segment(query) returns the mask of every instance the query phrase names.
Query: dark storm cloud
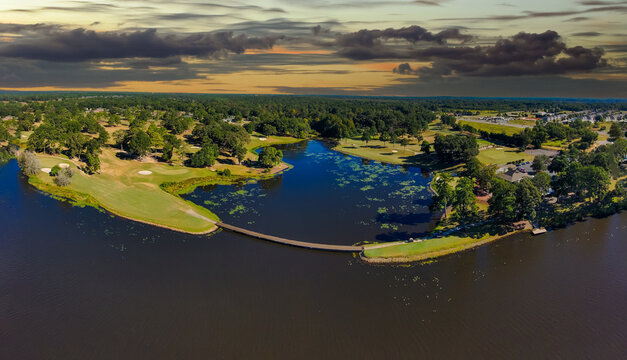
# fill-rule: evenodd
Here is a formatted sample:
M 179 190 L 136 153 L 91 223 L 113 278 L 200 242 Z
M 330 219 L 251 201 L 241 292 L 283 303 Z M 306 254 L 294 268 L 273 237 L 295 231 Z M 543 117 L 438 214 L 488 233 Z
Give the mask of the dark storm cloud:
M 33 24 L 24 24 L 4 23 L 0 23 L 0 33 L 22 34 L 28 32 L 42 33 L 46 33 L 51 31 L 63 29 L 60 25 L 47 24 L 43 23 Z
M 390 28 L 383 30 L 361 30 L 356 32 L 339 35 L 336 40 L 336 45 L 343 47 L 372 47 L 378 45 L 380 40 L 393 39 L 402 39 L 412 43 L 415 43 L 420 41 L 433 42 L 440 44 L 444 44 L 447 40 L 454 39 L 462 41 L 468 41 L 472 39 L 472 36 L 463 34 L 457 29 L 447 29 L 435 34 L 419 26 L 415 25 L 398 29 Z
M 102 89 L 123 81 L 169 81 L 193 79 L 199 78 L 197 71 L 190 67 L 182 65 L 172 69 L 156 71 L 147 68 L 131 68 L 121 67 L 116 70 L 108 70 L 100 69 L 98 65 L 87 63 L 52 63 L 43 61 L 31 60 L 16 61 L 12 59 L 6 59 L 0 58 L 0 83 L 3 87 L 16 88 L 50 86 L 60 88 L 85 88 Z
M 599 48 L 585 48 L 581 46 L 567 47 L 555 31 L 548 31 L 538 34 L 521 32 L 509 39 L 501 39 L 491 46 L 463 47 L 448 48 L 444 47 L 416 51 L 416 58 L 433 62 L 431 67 L 418 69 L 418 74 L 422 76 L 460 75 L 489 77 L 496 76 L 547 75 L 552 75 L 587 72 L 607 66 L 607 62 L 603 57 L 604 51 Z
M 419 42 L 435 43 L 441 45 L 445 44 L 448 40 L 457 40 L 463 43 L 471 40 L 472 36 L 466 34 L 462 34 L 459 29 L 446 29 L 437 33 L 433 33 L 419 26 L 413 25 L 414 26 L 396 29 L 390 28 L 383 30 L 366 30 L 366 29 L 351 33 L 341 34 L 337 36 L 334 42 L 330 45 L 339 49 L 338 54 L 342 56 L 357 60 L 380 58 L 393 58 L 398 57 L 403 58 L 408 56 L 412 52 L 405 48 L 398 49 L 398 46 L 391 46 L 384 43 L 388 40 L 403 40 L 410 44 L 415 44 Z
M 436 46 L 420 49 L 408 47 L 401 49 L 380 46 L 371 42 L 359 42 L 357 46 L 342 49 L 337 53 L 355 60 L 370 59 L 389 59 L 398 58 L 432 62 L 431 67 L 422 68 L 415 71 L 418 75 L 427 77 L 451 75 L 480 76 L 484 77 L 499 76 L 550 75 L 585 72 L 606 67 L 608 62 L 603 58 L 604 51 L 599 48 L 585 48 L 581 46 L 567 47 L 555 31 L 547 31 L 539 34 L 522 32 L 510 38 L 497 40 L 495 44 L 471 47 L 465 46 Z M 402 74 L 412 73 L 411 68 L 402 64 L 395 70 Z
M 404 63 L 400 64 L 396 67 L 393 70 L 394 73 L 403 74 L 410 74 L 414 72 L 414 71 L 408 63 Z
M 74 30 L 62 30 L 43 33 L 40 37 L 20 38 L 10 43 L 0 45 L 0 56 L 59 62 L 76 62 L 92 60 L 142 57 L 143 58 L 161 58 L 186 55 L 191 56 L 209 56 L 223 52 L 242 53 L 247 49 L 270 49 L 280 37 L 275 36 L 263 37 L 249 37 L 245 35 L 235 35 L 231 32 L 199 33 L 181 36 L 171 35 L 159 35 L 155 29 L 131 32 L 99 32 L 79 28 Z

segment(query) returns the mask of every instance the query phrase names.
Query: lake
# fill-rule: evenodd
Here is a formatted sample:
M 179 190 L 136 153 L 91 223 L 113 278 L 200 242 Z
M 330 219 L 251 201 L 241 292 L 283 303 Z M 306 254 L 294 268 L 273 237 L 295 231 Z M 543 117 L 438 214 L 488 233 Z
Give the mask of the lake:
M 183 234 L 111 216 L 91 208 L 75 208 L 36 192 L 19 173 L 15 160 L 0 169 L 0 359 L 101 359 L 362 358 L 366 359 L 467 358 L 510 358 L 621 359 L 627 352 L 627 240 L 627 213 L 622 213 L 603 219 L 594 219 L 536 237 L 516 235 L 481 248 L 428 263 L 405 266 L 374 266 L 363 263 L 349 254 L 314 251 L 270 243 L 222 231 L 209 236 Z M 342 244 L 420 236 L 434 225 L 427 207 L 430 200 L 425 188 L 430 176 L 417 169 L 371 163 L 330 151 L 321 142 L 311 141 L 284 150 L 285 160 L 295 167 L 273 179 L 235 186 L 216 186 L 197 189 L 186 197 L 215 211 L 227 223 L 297 240 Z

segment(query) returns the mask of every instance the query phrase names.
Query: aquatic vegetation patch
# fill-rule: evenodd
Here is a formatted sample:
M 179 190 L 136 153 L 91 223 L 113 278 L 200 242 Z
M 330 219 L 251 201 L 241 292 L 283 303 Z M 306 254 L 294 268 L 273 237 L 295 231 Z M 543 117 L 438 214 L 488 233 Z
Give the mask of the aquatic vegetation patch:
M 237 213 L 243 213 L 247 210 L 246 209 L 243 204 L 239 204 L 234 208 L 229 211 L 230 216 L 231 215 L 233 215 Z

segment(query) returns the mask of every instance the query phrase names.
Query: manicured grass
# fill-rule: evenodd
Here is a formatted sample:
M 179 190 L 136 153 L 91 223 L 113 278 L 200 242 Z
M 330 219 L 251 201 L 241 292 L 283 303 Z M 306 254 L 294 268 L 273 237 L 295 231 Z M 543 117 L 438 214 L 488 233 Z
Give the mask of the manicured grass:
M 497 233 L 496 229 L 486 225 L 478 227 L 468 232 L 455 233 L 441 238 L 436 238 L 424 240 L 420 242 L 414 242 L 408 243 L 400 242 L 384 247 L 377 247 L 377 244 L 369 245 L 365 245 L 365 249 L 362 255 L 367 259 L 397 259 L 401 261 L 418 261 L 438 257 L 472 248 L 497 239 L 501 237 Z
M 336 146 L 333 149 L 340 152 L 368 159 L 393 164 L 407 164 L 411 157 L 421 152 L 420 145 L 414 140 L 405 149 L 398 144 L 392 144 L 389 142 L 384 143 L 378 140 L 372 140 L 367 143 L 359 139 L 344 139 Z
M 71 185 L 65 188 L 56 187 L 51 176 L 42 172 L 37 176 L 46 186 L 39 186 L 43 190 L 63 197 L 63 190 L 88 195 L 96 201 L 99 206 L 115 214 L 135 220 L 186 232 L 199 233 L 210 231 L 216 227 L 208 219 L 218 220 L 217 216 L 207 209 L 162 190 L 159 184 L 186 181 L 197 178 L 203 178 L 204 183 L 211 182 L 213 178 L 217 184 L 239 179 L 236 175 L 256 176 L 264 174 L 262 169 L 252 169 L 233 164 L 215 164 L 214 169 L 232 169 L 233 177 L 225 178 L 208 168 L 193 168 L 156 162 L 144 163 L 134 160 L 123 160 L 116 157 L 117 149 L 105 148 L 101 157 L 101 174 L 85 175 L 76 170 Z M 41 166 L 50 168 L 62 162 L 69 163 L 75 170 L 75 165 L 70 162 L 44 155 L 40 155 Z M 261 145 L 296 141 L 291 138 L 271 137 Z M 139 175 L 140 170 L 152 171 L 151 175 Z M 256 145 L 252 144 L 249 149 Z
M 468 246 L 482 241 L 489 238 L 490 234 L 485 234 L 477 238 L 459 236 L 457 235 L 451 235 L 440 238 L 429 239 L 421 242 L 403 243 L 396 245 L 371 249 L 369 249 L 367 244 L 364 251 L 364 256 L 371 258 L 414 258 L 420 256 L 424 256 L 429 259 L 429 254 L 435 255 L 441 252 L 448 254 L 458 251 Z
M 414 166 L 429 170 L 441 170 L 450 169 L 458 165 L 453 166 L 440 161 L 435 153 L 428 154 L 420 152 L 420 144 L 414 140 L 404 149 L 398 144 L 390 144 L 388 141 L 384 146 L 383 142 L 376 140 L 372 140 L 367 143 L 359 139 L 344 139 L 332 149 L 334 150 L 343 153 L 363 158 L 390 164 L 397 164 Z
M 192 169 L 179 166 L 171 166 L 159 163 L 145 164 L 134 161 L 117 159 L 110 150 L 101 156 L 103 173 L 89 176 L 76 171 L 71 184 L 66 188 L 81 193 L 88 194 L 96 200 L 100 206 L 113 213 L 125 217 L 182 231 L 197 233 L 213 230 L 214 225 L 202 217 L 218 220 L 217 216 L 208 210 L 186 201 L 174 195 L 166 193 L 159 188 L 159 184 L 166 181 L 181 181 L 192 177 L 209 176 L 218 176 L 213 172 L 206 169 Z M 42 155 L 40 160 L 43 167 L 51 167 L 64 161 Z M 52 177 L 42 172 L 38 177 L 47 184 L 52 184 Z M 147 170 L 152 171 L 152 175 L 138 175 L 139 170 Z
M 481 150 L 477 156 L 478 160 L 487 165 L 494 164 L 500 165 L 519 160 L 529 161 L 533 160 L 533 156 L 525 153 L 524 152 L 520 152 L 513 148 L 501 147 L 503 148 L 493 148 Z
M 485 123 L 481 122 L 466 121 L 460 120 L 460 124 L 467 125 L 471 126 L 476 129 L 486 131 L 492 133 L 504 133 L 510 136 L 523 131 L 525 129 L 517 127 L 498 124 Z
M 246 146 L 247 150 L 254 155 L 255 160 L 256 156 L 255 150 L 259 148 L 273 145 L 286 144 L 291 144 L 300 142 L 304 140 L 299 138 L 276 136 L 267 136 L 257 133 L 253 133 L 250 138 L 249 142 Z M 260 138 L 264 138 L 267 140 L 260 140 Z

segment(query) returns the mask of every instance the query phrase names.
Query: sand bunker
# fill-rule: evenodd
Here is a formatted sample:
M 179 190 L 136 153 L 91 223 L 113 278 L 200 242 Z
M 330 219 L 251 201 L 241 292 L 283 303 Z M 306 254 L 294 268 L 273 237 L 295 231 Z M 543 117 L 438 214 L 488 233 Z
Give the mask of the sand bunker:
M 397 150 L 392 150 L 392 153 L 396 153 L 399 151 Z
M 139 173 L 137 174 L 144 175 L 148 175 L 152 174 L 152 172 L 147 170 L 142 170 L 137 172 Z
M 57 165 L 61 168 L 69 168 L 70 166 L 69 164 L 65 163 L 61 163 Z
M 41 168 L 41 171 L 46 173 L 50 173 L 51 172 L 51 168 Z
M 265 141 L 268 139 L 264 137 L 260 137 L 259 140 L 261 141 Z

